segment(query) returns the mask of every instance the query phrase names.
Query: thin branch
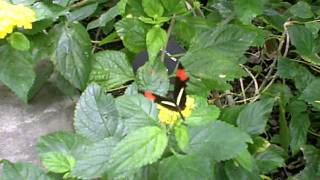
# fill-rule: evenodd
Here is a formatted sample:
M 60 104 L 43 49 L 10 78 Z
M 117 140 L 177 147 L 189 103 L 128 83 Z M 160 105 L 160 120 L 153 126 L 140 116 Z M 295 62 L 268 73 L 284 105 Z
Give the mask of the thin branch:
M 240 79 L 239 82 L 240 80 L 240 85 L 243 97 L 244 100 L 246 99 L 246 95 L 244 87 L 243 80 L 241 77 Z M 246 105 L 247 101 L 244 101 L 244 102 Z
M 256 78 L 248 68 L 247 68 L 243 65 L 240 66 L 245 69 L 246 72 L 250 75 L 253 80 L 255 88 L 255 95 L 259 95 L 259 85 Z
M 163 50 L 161 54 L 161 62 L 164 62 L 165 57 L 168 44 L 172 31 L 176 21 L 176 17 L 175 14 L 174 14 L 170 22 L 170 23 L 167 33 L 167 37 L 165 45 L 163 48 Z

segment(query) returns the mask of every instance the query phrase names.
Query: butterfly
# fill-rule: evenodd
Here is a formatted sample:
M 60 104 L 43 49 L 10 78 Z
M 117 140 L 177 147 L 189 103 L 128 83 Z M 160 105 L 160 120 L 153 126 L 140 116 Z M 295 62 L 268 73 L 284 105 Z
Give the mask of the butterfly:
M 177 69 L 176 74 L 174 85 L 174 89 L 172 93 L 166 97 L 161 96 L 156 94 L 151 91 L 144 91 L 144 96 L 148 99 L 166 108 L 177 112 L 181 115 L 182 119 L 184 119 L 184 118 L 181 112 L 185 109 L 186 105 L 186 92 L 187 82 L 189 78 L 185 70 L 181 64 L 179 64 Z

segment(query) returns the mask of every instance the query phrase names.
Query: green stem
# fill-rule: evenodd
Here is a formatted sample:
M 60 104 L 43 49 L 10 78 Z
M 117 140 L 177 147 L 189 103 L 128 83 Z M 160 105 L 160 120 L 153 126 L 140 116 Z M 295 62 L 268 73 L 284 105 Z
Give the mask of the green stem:
M 288 152 L 290 138 L 289 135 L 289 130 L 286 119 L 285 114 L 286 113 L 283 101 L 282 94 L 281 97 L 279 99 L 279 109 L 280 113 L 279 120 L 279 124 L 280 128 L 279 132 L 281 147 L 286 151 L 284 152 Z

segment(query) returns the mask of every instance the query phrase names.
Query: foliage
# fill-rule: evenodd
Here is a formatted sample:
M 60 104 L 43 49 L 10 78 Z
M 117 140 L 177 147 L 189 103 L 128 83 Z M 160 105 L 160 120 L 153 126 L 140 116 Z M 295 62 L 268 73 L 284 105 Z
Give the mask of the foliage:
M 40 137 L 37 143 L 37 151 L 45 170 L 27 163 L 15 163 L 4 160 L 0 161 L 3 167 L 1 179 L 7 180 L 18 179 L 142 179 L 287 179 L 320 179 L 320 90 L 320 59 L 319 55 L 320 5 L 319 1 L 243 0 L 210 0 L 206 1 L 188 0 L 59 0 L 52 1 L 22 0 L 0 1 L 0 81 L 15 93 L 23 102 L 27 103 L 48 80 L 69 96 L 81 95 L 76 105 L 74 119 L 75 133 L 57 132 Z M 181 113 L 168 109 L 144 97 L 141 92 L 150 91 L 161 96 L 169 96 L 174 87 L 173 80 L 179 62 L 183 66 L 188 76 L 187 89 L 187 100 L 193 99 Z M 170 52 L 169 44 L 174 39 L 185 53 Z M 138 59 L 141 66 L 133 67 L 142 51 L 148 54 L 148 59 Z M 18 6 L 27 16 L 15 12 L 11 17 L 6 13 Z M 168 69 L 168 63 L 173 63 L 175 67 Z

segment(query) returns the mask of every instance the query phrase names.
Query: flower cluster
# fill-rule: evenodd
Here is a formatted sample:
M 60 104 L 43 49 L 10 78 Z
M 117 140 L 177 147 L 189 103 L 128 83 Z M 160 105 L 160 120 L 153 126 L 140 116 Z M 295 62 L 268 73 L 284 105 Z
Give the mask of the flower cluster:
M 161 123 L 169 125 L 174 125 L 172 124 L 176 123 L 180 116 L 179 112 L 173 111 L 167 108 L 160 105 L 157 105 L 157 107 L 159 110 L 159 112 L 158 117 Z M 194 108 L 195 104 L 195 99 L 189 96 L 187 96 L 186 102 L 186 106 L 184 110 L 182 111 L 181 112 L 183 116 L 187 118 L 188 117 L 190 116 L 193 108 Z
M 18 27 L 27 29 L 31 29 L 32 27 L 32 22 L 36 21 L 35 12 L 31 9 L 29 8 L 19 4 L 20 5 L 14 5 L 7 2 L 3 0 L 0 0 L 0 39 L 4 38 L 7 34 L 11 33 L 15 27 Z

